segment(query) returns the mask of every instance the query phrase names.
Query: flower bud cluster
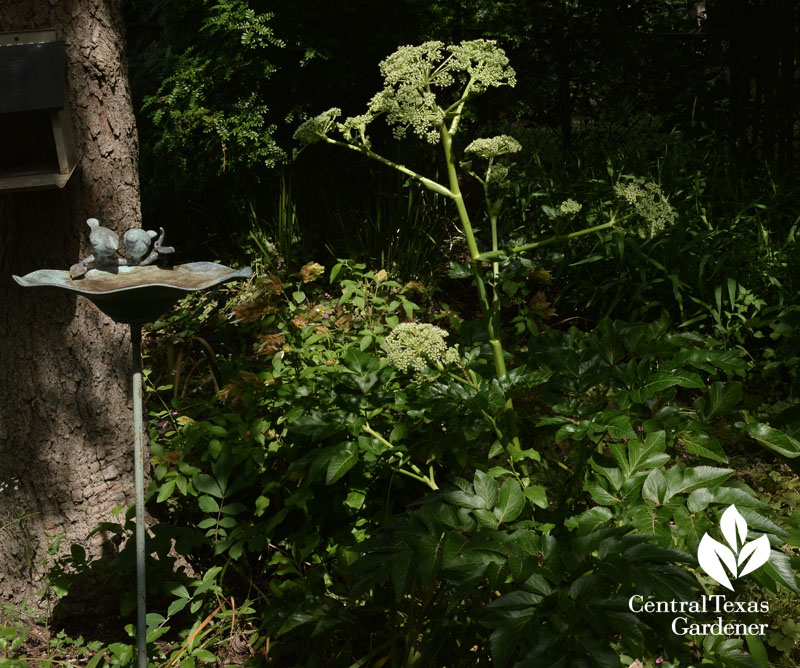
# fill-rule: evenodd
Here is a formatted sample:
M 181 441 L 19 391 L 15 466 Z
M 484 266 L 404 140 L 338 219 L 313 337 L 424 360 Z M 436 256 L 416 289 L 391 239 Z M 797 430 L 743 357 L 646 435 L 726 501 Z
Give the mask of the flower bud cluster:
M 581 204 L 572 199 L 567 199 L 560 204 L 559 208 L 561 212 L 566 215 L 574 215 L 580 212 L 582 208 Z
M 385 114 L 388 124 L 393 126 L 395 137 L 402 138 L 409 128 L 417 135 L 430 143 L 437 143 L 440 138 L 440 126 L 448 115 L 445 109 L 449 105 L 438 100 L 436 91 L 447 89 L 456 84 L 465 85 L 467 81 L 469 90 L 460 92 L 465 96 L 479 94 L 488 88 L 506 85 L 514 86 L 516 82 L 514 70 L 508 66 L 508 58 L 494 41 L 479 39 L 446 46 L 440 41 L 429 41 L 417 46 L 402 46 L 379 65 L 386 86 L 369 103 L 369 112 L 374 115 Z
M 300 145 L 309 145 L 321 141 L 336 125 L 336 120 L 341 114 L 341 109 L 337 108 L 332 108 L 306 121 L 299 126 L 294 134 L 294 138 Z
M 416 323 L 403 323 L 396 326 L 385 339 L 384 345 L 389 361 L 401 371 L 405 371 L 410 368 L 419 373 L 423 372 L 430 366 L 440 368 L 445 365 L 456 363 L 459 359 L 458 350 L 454 347 L 448 347 L 445 341 L 447 334 L 445 330 L 430 324 Z
M 640 236 L 645 238 L 651 237 L 656 233 L 673 224 L 675 219 L 674 211 L 658 185 L 652 182 L 645 182 L 641 179 L 624 184 L 615 184 L 615 192 L 618 197 L 627 201 L 634 209 L 639 216 L 643 219 L 644 225 L 640 231 Z
M 521 144 L 517 140 L 510 136 L 506 135 L 500 135 L 490 138 L 480 138 L 473 141 L 464 149 L 466 153 L 472 153 L 484 159 L 490 159 L 502 155 L 519 152 L 522 148 Z

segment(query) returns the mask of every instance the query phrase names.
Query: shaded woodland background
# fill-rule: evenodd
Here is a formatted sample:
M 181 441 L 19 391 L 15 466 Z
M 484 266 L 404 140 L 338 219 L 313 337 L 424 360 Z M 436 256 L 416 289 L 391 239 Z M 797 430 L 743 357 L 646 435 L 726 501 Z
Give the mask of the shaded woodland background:
M 299 2 L 289 11 L 279 3 L 201 2 L 190 6 L 179 2 L 137 2 L 128 5 L 129 54 L 141 136 L 145 219 L 186 237 L 185 252 L 196 254 L 195 243 L 235 256 L 236 240 L 252 222 L 272 219 L 280 182 L 289 184 L 307 255 L 317 255 L 327 246 L 330 255 L 357 256 L 356 249 L 338 246 L 337 235 L 327 235 L 332 217 L 348 228 L 362 217 L 375 217 L 358 195 L 359 190 L 382 193 L 380 207 L 391 206 L 399 187 L 353 157 L 324 155 L 290 165 L 291 135 L 299 120 L 338 101 L 346 114 L 359 112 L 380 82 L 376 64 L 399 45 L 435 39 L 449 43 L 480 37 L 498 39 L 520 76 L 518 85 L 478 104 L 483 133 L 506 130 L 524 134 L 530 178 L 535 179 L 535 159 L 548 178 L 578 178 L 578 171 L 604 172 L 607 164 L 632 172 L 666 158 L 670 137 L 695 153 L 709 173 L 723 164 L 731 179 L 769 167 L 775 175 L 795 168 L 798 7 L 788 0 L 711 2 L 636 1 L 632 2 L 424 2 L 408 0 L 387 5 L 365 2 Z M 247 11 L 257 12 L 261 32 L 239 30 Z M 366 241 L 364 251 L 376 251 L 387 239 Z M 415 160 L 414 146 L 386 150 L 404 151 L 403 159 Z M 323 193 L 347 193 L 338 203 Z

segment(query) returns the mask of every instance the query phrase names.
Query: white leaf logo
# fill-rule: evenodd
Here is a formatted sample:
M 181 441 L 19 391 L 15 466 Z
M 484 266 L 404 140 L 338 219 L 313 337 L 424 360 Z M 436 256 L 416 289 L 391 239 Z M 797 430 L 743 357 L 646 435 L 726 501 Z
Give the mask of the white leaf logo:
M 766 535 L 762 535 L 761 537 L 743 546 L 739 556 L 738 562 L 739 570 L 738 577 L 743 576 L 755 570 L 768 561 L 770 554 L 770 546 L 769 541 Z M 750 557 L 749 561 L 746 560 Z
M 754 571 L 768 561 L 770 554 L 770 546 L 767 536 L 764 535 L 746 544 L 748 530 L 746 520 L 732 504 L 722 515 L 720 521 L 720 529 L 728 545 L 726 546 L 712 538 L 706 532 L 700 542 L 697 556 L 700 565 L 707 574 L 720 584 L 733 591 L 731 580 Z M 729 578 L 723 564 L 731 574 Z

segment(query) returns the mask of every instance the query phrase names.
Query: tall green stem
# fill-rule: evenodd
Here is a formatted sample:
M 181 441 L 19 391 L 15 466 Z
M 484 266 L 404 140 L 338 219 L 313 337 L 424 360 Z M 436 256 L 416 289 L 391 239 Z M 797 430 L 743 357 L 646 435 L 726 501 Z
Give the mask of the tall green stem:
M 491 301 L 487 291 L 482 263 L 473 228 L 460 189 L 455 161 L 452 150 L 452 135 L 443 122 L 440 126 L 440 131 L 448 177 L 449 189 L 453 196 L 470 255 L 473 274 L 476 284 L 480 306 L 485 322 L 497 378 L 502 378 L 507 375 L 503 349 L 500 333 L 500 302 L 495 280 L 493 283 Z M 507 399 L 504 409 L 505 419 L 509 440 L 506 446 L 513 458 L 518 457 L 522 451 L 512 399 Z M 493 226 L 493 251 L 497 251 L 496 216 Z
M 500 342 L 500 310 L 501 306 L 498 288 L 499 276 L 499 262 L 496 260 L 492 262 L 492 290 L 491 313 L 492 330 L 497 333 L 496 340 Z M 489 191 L 489 172 L 487 172 L 487 179 L 483 182 L 486 205 L 489 218 L 491 234 L 492 252 L 497 253 L 499 249 L 497 222 L 500 202 L 494 203 L 492 202 Z M 498 376 L 505 375 L 505 366 L 503 361 L 503 374 L 498 373 Z M 488 169 L 490 172 L 492 165 L 492 160 L 490 160 Z M 502 355 L 502 347 L 500 352 Z

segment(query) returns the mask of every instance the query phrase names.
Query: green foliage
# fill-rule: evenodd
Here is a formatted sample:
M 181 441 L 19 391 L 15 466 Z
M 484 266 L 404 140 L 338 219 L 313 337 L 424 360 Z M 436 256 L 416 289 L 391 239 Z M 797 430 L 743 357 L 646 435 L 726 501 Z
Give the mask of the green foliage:
M 284 42 L 275 36 L 271 24 L 273 14 L 255 12 L 245 0 L 208 0 L 203 3 L 199 32 L 206 39 L 203 51 L 189 45 L 183 53 L 170 54 L 166 66 L 171 73 L 164 78 L 157 93 L 145 99 L 143 109 L 152 115 L 152 121 L 161 134 L 154 146 L 155 152 L 173 162 L 178 157 L 178 166 L 185 170 L 212 169 L 224 171 L 231 166 L 275 165 L 284 155 L 273 139 L 276 126 L 269 121 L 268 109 L 261 95 L 251 89 L 250 82 L 267 80 L 275 70 L 267 58 L 271 51 L 285 46 Z M 226 82 L 225 88 L 220 88 L 220 82 Z
M 618 146 L 574 166 L 542 172 L 556 157 L 561 147 L 550 145 L 553 136 L 540 132 L 529 139 L 538 143 L 539 161 L 525 164 L 514 188 L 505 198 L 506 212 L 526 223 L 515 234 L 526 237 L 531 226 L 540 226 L 559 201 L 571 196 L 583 204 L 582 214 L 589 221 L 601 220 L 616 203 L 607 196 L 606 182 L 621 191 L 642 180 L 630 174 L 647 174 L 646 181 L 659 184 L 663 192 L 670 192 L 669 205 L 677 222 L 651 238 L 646 224 L 641 226 L 641 235 L 624 235 L 617 229 L 574 240 L 568 249 L 538 254 L 534 262 L 551 270 L 559 289 L 551 296 L 560 313 L 598 320 L 604 316 L 652 320 L 667 312 L 679 328 L 713 336 L 727 345 L 743 346 L 752 356 L 757 373 L 794 380 L 794 350 L 786 335 L 793 330 L 796 295 L 794 239 L 797 214 L 787 198 L 793 198 L 793 185 L 760 165 L 752 176 L 731 178 L 736 167 L 710 134 L 699 135 L 698 145 L 687 147 L 689 132 L 676 129 L 668 131 L 653 118 L 649 124 L 619 139 Z M 587 128 L 581 138 L 588 141 L 595 130 Z
M 794 438 L 771 424 L 784 411 L 749 407 L 742 379 L 748 367 L 740 351 L 723 349 L 712 339 L 671 330 L 667 320 L 646 324 L 603 321 L 593 332 L 540 330 L 529 347 L 517 345 L 506 376 L 497 379 L 486 333 L 470 322 L 450 317 L 446 330 L 424 322 L 436 314 L 418 288 L 356 262 L 341 260 L 329 270 L 309 261 L 294 275 L 261 274 L 241 290 L 191 297 L 152 329 L 149 356 L 154 366 L 212 368 L 217 388 L 198 371 L 173 375 L 180 392 L 149 374 L 153 478 L 149 493 L 150 510 L 158 519 L 151 541 L 149 648 L 155 666 L 193 665 L 228 658 L 233 636 L 250 652 L 290 665 L 349 667 L 356 661 L 389 665 L 620 665 L 623 656 L 673 665 L 749 666 L 762 649 L 751 641 L 675 636 L 665 615 L 630 613 L 629 597 L 687 600 L 714 591 L 714 582 L 696 572 L 695 551 L 704 532 L 714 533 L 723 509 L 735 503 L 755 535 L 765 534 L 772 545 L 770 563 L 744 579 L 748 593 L 774 601 L 764 652 L 790 654 L 791 607 L 784 593 L 797 590 L 797 494 L 788 467 L 800 451 Z M 112 575 L 127 591 L 134 559 L 127 547 L 111 562 L 89 560 L 78 548 L 61 558 L 51 577 L 65 590 L 94 571 Z M 509 457 L 501 442 L 502 424 L 508 400 L 515 400 L 523 457 Z M 134 656 L 130 639 L 106 645 L 92 654 L 97 666 L 128 665 Z M 785 458 L 783 469 L 747 471 L 740 458 L 756 447 L 764 458 Z M 97 529 L 129 537 L 134 529 L 130 513 Z M 422 357 L 416 369 L 393 364 L 392 356 L 411 347 Z M 132 595 L 121 595 L 123 614 L 133 610 Z
M 185 326 L 181 313 L 206 313 L 204 328 L 238 321 L 229 343 L 199 329 L 190 335 L 215 345 L 223 361 L 229 346 L 245 353 L 220 365 L 220 391 L 175 401 L 170 387 L 153 392 L 151 402 L 163 399 L 167 407 L 154 411 L 151 429 L 154 475 L 149 501 L 161 521 L 152 547 L 163 560 L 171 544 L 199 575 L 176 581 L 168 567 L 150 583 L 166 594 L 163 611 L 153 616 L 152 639 L 180 628 L 186 640 L 221 603 L 255 597 L 238 611 L 238 625 L 251 647 L 268 647 L 271 659 L 296 665 L 350 666 L 354 661 L 465 666 L 490 660 L 497 665 L 619 665 L 621 656 L 668 657 L 672 665 L 693 665 L 691 651 L 658 615 L 632 615 L 626 604 L 630 595 L 690 599 L 710 585 L 692 576 L 696 546 L 704 531 L 712 531 L 725 507 L 735 502 L 754 531 L 768 534 L 775 548 L 793 538 L 783 527 L 785 506 L 759 498 L 756 481 L 735 477 L 728 451 L 750 441 L 753 424 L 764 446 L 792 447 L 754 417 L 734 425 L 743 397 L 739 377 L 747 367 L 740 353 L 722 350 L 700 337 L 670 332 L 666 321 L 648 325 L 605 322 L 594 332 L 540 333 L 532 352 L 517 352 L 518 362 L 502 381 L 494 377 L 489 345 L 470 324 L 451 321 L 452 335 L 416 324 L 426 336 L 433 332 L 435 352 L 412 374 L 389 363 L 396 331 L 427 312 L 408 298 L 411 288 L 351 261 L 341 261 L 324 276 L 312 261 L 293 277 L 263 275 L 226 306 L 208 296 L 219 312 L 188 303 L 159 327 L 151 358 Z M 154 656 L 199 661 L 221 654 L 233 606 L 225 604 L 195 644 L 153 645 Z M 502 449 L 496 427 L 511 397 L 517 402 L 527 458 L 514 462 Z M 740 642 L 716 647 L 710 636 L 697 645 L 707 662 L 730 667 L 747 659 Z M 775 565 L 753 576 L 765 592 L 796 588 L 792 573 L 773 548 Z M 106 647 L 106 655 L 124 665 L 129 644 Z M 459 352 L 453 369 L 441 363 L 442 349 Z
M 19 647 L 24 643 L 27 638 L 28 630 L 24 623 L 14 620 L 4 620 L 2 626 L 0 626 L 0 649 L 4 654 L 6 658 L 12 656 Z
M 500 260 L 613 227 L 620 222 L 613 213 L 608 222 L 568 233 L 560 224 L 549 238 L 500 250 L 498 222 L 503 196 L 496 194 L 497 185 L 505 186 L 509 168 L 493 164 L 496 157 L 521 150 L 520 144 L 507 135 L 474 141 L 467 147 L 468 151 L 488 160 L 485 176 L 476 178 L 482 182 L 491 234 L 491 251 L 480 252 L 474 226 L 460 188 L 454 142 L 467 102 L 491 87 L 514 86 L 517 80 L 505 54 L 494 41 L 480 39 L 445 47 L 441 42 L 428 42 L 416 47 L 402 46 L 380 64 L 385 86 L 370 102 L 366 114 L 336 122 L 342 110 L 333 108 L 303 123 L 295 132 L 295 138 L 302 146 L 322 141 L 355 151 L 408 176 L 435 193 L 453 201 L 468 250 L 477 299 L 491 349 L 496 380 L 503 380 L 507 374 L 502 336 L 502 302 L 499 292 Z M 366 131 L 367 125 L 384 113 L 396 139 L 402 139 L 409 128 L 430 143 L 440 143 L 445 159 L 447 186 L 373 152 Z M 644 218 L 651 234 L 673 221 L 672 211 L 658 188 L 651 183 L 645 191 L 623 191 L 636 214 Z M 513 457 L 522 458 L 523 454 L 513 402 L 508 398 L 501 419 L 494 425 L 502 444 Z M 577 208 L 569 204 L 560 214 L 571 221 Z M 342 136 L 342 140 L 330 137 L 334 130 Z M 491 260 L 491 270 L 483 265 Z

